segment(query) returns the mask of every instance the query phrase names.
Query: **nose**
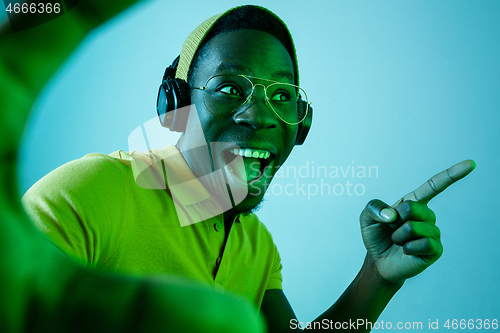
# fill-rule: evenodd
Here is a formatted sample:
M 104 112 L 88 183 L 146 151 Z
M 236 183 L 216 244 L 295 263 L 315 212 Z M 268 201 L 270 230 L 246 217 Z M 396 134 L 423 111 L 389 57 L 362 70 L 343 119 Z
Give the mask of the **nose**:
M 245 126 L 255 130 L 264 129 L 276 128 L 278 124 L 278 119 L 266 101 L 266 95 L 265 86 L 260 84 L 256 84 L 248 99 L 235 113 L 233 117 L 234 121 L 239 125 Z

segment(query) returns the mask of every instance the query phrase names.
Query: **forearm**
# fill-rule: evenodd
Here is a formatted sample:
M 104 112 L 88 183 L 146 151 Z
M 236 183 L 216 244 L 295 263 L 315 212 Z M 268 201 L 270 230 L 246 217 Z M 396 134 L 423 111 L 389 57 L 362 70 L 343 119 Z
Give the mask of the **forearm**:
M 317 327 L 330 328 L 334 329 L 340 327 L 345 330 L 355 330 L 354 327 L 360 332 L 370 332 L 370 324 L 366 325 L 367 322 L 374 323 L 380 315 L 390 300 L 399 289 L 403 283 L 395 284 L 383 280 L 379 275 L 371 259 L 368 254 L 360 271 L 356 277 L 339 299 L 324 313 L 313 322 L 311 326 L 314 326 L 315 322 Z M 357 325 L 360 324 L 363 319 L 363 325 Z
M 132 4 L 136 0 L 113 0 L 103 2 L 99 0 L 81 0 L 77 6 L 65 14 L 44 24 L 19 32 L 13 33 L 8 21 L 4 21 L 0 29 L 0 123 L 2 127 L 0 134 L 0 173 L 3 177 L 1 183 L 3 190 L 0 194 L 0 201 L 15 214 L 22 213 L 17 186 L 15 182 L 17 148 L 23 132 L 25 122 L 38 95 L 44 86 L 91 30 Z M 20 13 L 16 20 L 30 20 L 29 15 Z

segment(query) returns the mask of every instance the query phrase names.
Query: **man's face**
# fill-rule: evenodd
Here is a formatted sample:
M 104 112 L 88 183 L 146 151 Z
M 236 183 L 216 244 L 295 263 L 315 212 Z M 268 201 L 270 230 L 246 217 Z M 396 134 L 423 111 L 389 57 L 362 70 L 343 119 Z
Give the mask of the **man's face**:
M 198 118 L 191 112 L 185 133 L 177 144 L 188 164 L 197 177 L 209 174 L 212 170 L 209 154 L 199 154 L 200 150 L 188 149 L 199 145 L 201 140 L 219 143 L 212 147 L 212 157 L 215 170 L 222 169 L 231 188 L 241 188 L 248 189 L 248 194 L 243 201 L 236 206 L 234 212 L 239 213 L 251 210 L 261 201 L 268 186 L 278 167 L 283 164 L 294 146 L 298 125 L 289 125 L 280 120 L 265 101 L 265 94 L 262 85 L 268 85 L 269 81 L 251 79 L 256 85 L 250 100 L 230 112 L 221 112 L 221 109 L 208 109 L 204 100 L 204 90 L 191 89 L 192 103 L 196 105 Z M 241 30 L 217 35 L 206 44 L 204 55 L 197 61 L 197 70 L 190 85 L 192 87 L 204 87 L 207 80 L 215 75 L 228 74 L 245 75 L 258 78 L 294 84 L 294 78 L 292 61 L 287 51 L 278 39 L 268 33 L 250 30 Z M 256 150 L 260 157 L 265 151 L 270 153 L 269 158 L 243 157 L 244 165 L 228 167 L 229 163 L 235 158 L 234 148 L 249 150 L 253 157 Z M 206 188 L 216 195 L 213 184 L 206 180 Z M 219 88 L 230 94 L 237 93 L 229 86 Z M 203 133 L 199 129 L 200 122 Z

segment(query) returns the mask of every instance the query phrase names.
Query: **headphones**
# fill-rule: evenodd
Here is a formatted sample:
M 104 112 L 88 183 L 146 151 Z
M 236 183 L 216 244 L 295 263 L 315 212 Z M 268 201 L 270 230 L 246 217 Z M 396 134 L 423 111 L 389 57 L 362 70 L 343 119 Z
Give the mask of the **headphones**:
M 156 109 L 159 119 L 162 126 L 168 128 L 172 131 L 179 132 L 185 132 L 189 111 L 188 107 L 191 103 L 190 92 L 188 85 L 184 80 L 175 78 L 175 75 L 180 57 L 179 55 L 168 68 L 166 68 L 158 93 Z M 310 129 L 312 122 L 312 115 L 313 111 L 310 105 L 299 97 L 297 104 L 297 109 L 299 116 L 303 116 L 307 109 L 307 114 L 304 120 L 298 126 L 298 130 L 295 145 L 302 145 Z

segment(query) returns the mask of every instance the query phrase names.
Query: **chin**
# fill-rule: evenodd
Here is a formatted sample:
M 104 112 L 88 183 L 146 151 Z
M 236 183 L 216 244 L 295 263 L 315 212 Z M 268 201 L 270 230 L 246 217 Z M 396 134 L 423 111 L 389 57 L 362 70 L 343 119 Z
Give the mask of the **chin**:
M 263 196 L 261 197 L 251 197 L 251 195 L 249 195 L 250 199 L 252 199 L 251 201 L 246 199 L 239 204 L 234 208 L 234 210 L 237 214 L 241 214 L 245 216 L 255 212 L 259 210 L 262 206 L 265 200 Z

